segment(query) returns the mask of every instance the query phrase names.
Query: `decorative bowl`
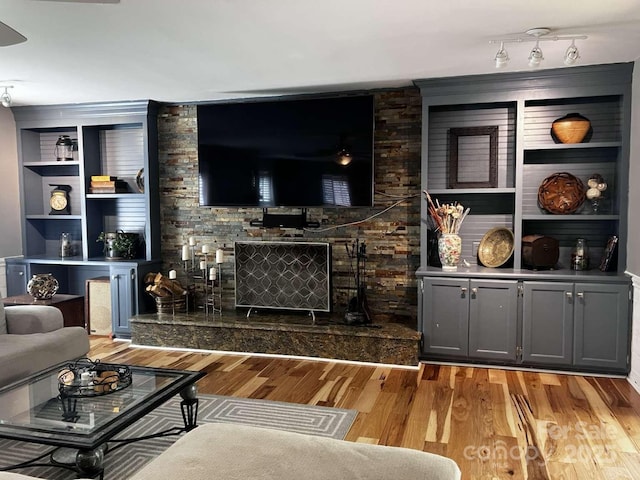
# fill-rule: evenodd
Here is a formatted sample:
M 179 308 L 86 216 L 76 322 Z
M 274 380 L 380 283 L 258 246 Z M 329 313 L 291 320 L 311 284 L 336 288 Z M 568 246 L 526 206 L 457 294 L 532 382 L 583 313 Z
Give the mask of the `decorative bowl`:
M 585 194 L 586 190 L 584 184 L 580 179 L 569 173 L 565 172 L 559 172 L 551 175 L 543 180 L 538 190 L 538 203 L 540 207 L 550 213 L 557 214 L 568 214 L 573 213 L 580 208 L 585 200 Z
M 512 231 L 505 227 L 495 227 L 486 232 L 481 241 L 478 248 L 478 258 L 481 264 L 487 267 L 494 268 L 502 266 L 509 260 L 513 253 L 514 247 L 514 236 Z

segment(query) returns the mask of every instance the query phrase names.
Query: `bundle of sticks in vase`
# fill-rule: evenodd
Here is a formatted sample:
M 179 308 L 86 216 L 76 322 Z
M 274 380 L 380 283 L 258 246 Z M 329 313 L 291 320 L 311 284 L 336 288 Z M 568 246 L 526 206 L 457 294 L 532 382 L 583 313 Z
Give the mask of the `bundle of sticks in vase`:
M 165 313 L 186 312 L 186 307 L 188 290 L 183 287 L 180 282 L 169 278 L 160 273 L 149 272 L 144 279 L 146 285 L 145 290 L 148 293 L 155 299 L 158 313 Z

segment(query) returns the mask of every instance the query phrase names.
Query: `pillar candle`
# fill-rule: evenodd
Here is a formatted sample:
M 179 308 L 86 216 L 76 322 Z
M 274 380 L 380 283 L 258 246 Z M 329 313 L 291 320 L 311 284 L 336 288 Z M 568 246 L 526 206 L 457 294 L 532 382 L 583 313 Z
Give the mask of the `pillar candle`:
M 168 272 L 169 278 L 169 279 L 173 280 L 176 279 L 177 275 L 177 274 L 176 270 L 173 270 L 173 269 Z
M 195 246 L 196 244 L 196 242 L 195 237 L 191 236 L 190 236 L 188 240 L 189 247 L 190 246 Z
M 220 264 L 223 263 L 224 259 L 224 253 L 222 249 L 217 249 L 216 252 L 216 258 L 215 256 L 216 263 Z
M 202 253 L 209 253 L 210 249 L 209 251 L 209 245 L 205 244 L 202 247 Z
M 190 259 L 190 254 L 188 245 L 183 245 L 182 248 L 182 260 L 185 261 Z
M 209 280 L 215 280 L 216 278 L 216 271 L 215 267 L 211 267 L 209 271 Z
M 206 270 L 206 262 L 204 261 L 200 261 L 200 270 Z

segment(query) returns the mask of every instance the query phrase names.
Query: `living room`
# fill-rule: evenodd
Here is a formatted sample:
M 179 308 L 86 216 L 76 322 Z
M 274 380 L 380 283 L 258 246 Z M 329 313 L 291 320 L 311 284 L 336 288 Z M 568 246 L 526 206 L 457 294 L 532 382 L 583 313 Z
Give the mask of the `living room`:
M 417 271 L 421 265 L 421 201 L 421 177 L 423 93 L 414 81 L 468 75 L 530 72 L 526 57 L 535 42 L 504 43 L 511 57 L 509 66 L 496 72 L 494 56 L 502 39 L 512 38 L 535 26 L 552 25 L 550 36 L 588 36 L 574 40 L 582 55 L 575 67 L 564 67 L 562 56 L 570 41 L 540 41 L 545 58 L 540 70 L 634 62 L 640 54 L 632 47 L 635 33 L 630 27 L 639 12 L 633 4 L 624 4 L 604 13 L 599 5 L 581 6 L 579 20 L 573 17 L 575 9 L 554 13 L 555 5 L 548 1 L 548 11 L 510 11 L 517 8 L 499 3 L 479 32 L 447 34 L 439 27 L 426 28 L 426 21 L 451 16 L 473 19 L 483 14 L 475 7 L 455 6 L 456 16 L 434 6 L 407 5 L 406 12 L 380 1 L 373 12 L 361 13 L 368 7 L 356 1 L 340 15 L 362 20 L 362 34 L 354 27 L 348 34 L 338 32 L 338 25 L 317 27 L 320 38 L 342 39 L 346 46 L 325 48 L 307 39 L 299 47 L 305 54 L 287 49 L 294 35 L 281 37 L 281 31 L 265 27 L 262 36 L 276 38 L 284 53 L 270 64 L 253 55 L 233 65 L 239 77 L 221 87 L 212 85 L 224 69 L 209 72 L 203 65 L 199 74 L 179 74 L 175 80 L 147 81 L 148 89 L 127 91 L 121 80 L 95 84 L 97 89 L 68 87 L 65 79 L 37 89 L 30 80 L 17 81 L 9 91 L 14 107 L 100 101 L 125 101 L 146 98 L 158 101 L 158 183 L 159 251 L 154 268 L 168 276 L 173 269 L 181 281 L 187 280 L 181 249 L 192 239 L 200 251 L 204 245 L 223 250 L 226 261 L 220 263 L 221 317 L 228 317 L 234 310 L 234 242 L 239 241 L 327 242 L 332 248 L 332 303 L 339 315 L 347 309 L 354 281 L 348 248 L 356 241 L 367 242 L 367 299 L 376 325 L 398 324 L 415 333 L 419 308 Z M 198 203 L 197 105 L 232 99 L 312 94 L 320 97 L 349 91 L 373 93 L 375 100 L 375 192 L 373 206 L 347 209 L 308 208 L 307 219 L 321 224 L 319 229 L 265 228 L 254 223 L 262 219 L 262 208 L 202 208 Z M 0 154 L 0 170 L 8 180 L 1 194 L 7 212 L 0 224 L 5 232 L 0 240 L 0 257 L 18 257 L 25 254 L 23 232 L 14 226 L 22 224 L 16 121 L 9 108 L 0 109 L 0 139 L 6 147 Z M 640 227 L 631 212 L 639 197 L 634 181 L 639 175 L 632 159 L 640 149 L 635 131 L 640 113 L 638 99 L 638 71 L 633 72 L 630 121 L 628 218 L 626 222 L 626 266 L 619 268 L 637 287 L 635 274 L 640 271 L 640 258 L 635 254 Z M 96 8 L 109 19 L 114 8 L 129 7 L 125 1 L 114 5 L 67 5 L 61 2 L 29 2 L 26 10 L 16 9 L 15 18 L 0 19 L 28 36 L 27 47 L 36 34 L 28 31 L 26 16 L 61 9 L 71 20 L 77 15 L 91 15 L 88 8 Z M 94 338 L 92 353 L 106 358 L 128 360 L 142 357 L 151 363 L 156 353 L 134 353 L 127 344 Z M 636 337 L 629 331 L 632 345 L 628 383 L 640 389 L 640 375 L 634 357 L 640 350 Z M 455 53 L 435 59 L 428 45 L 442 45 L 456 53 L 469 50 L 469 60 L 454 59 Z M 209 362 L 202 357 L 179 353 L 170 362 L 187 365 Z M 203 389 L 208 383 L 213 393 L 243 394 L 243 388 L 212 386 L 213 380 L 201 380 Z M 251 13 L 252 18 L 284 12 L 286 4 Z M 352 48 L 368 64 L 345 63 L 344 58 Z M 173 73 L 186 67 L 184 58 L 167 58 Z M 425 381 L 431 375 L 458 375 L 457 371 L 436 374 L 422 363 L 420 373 Z M 316 60 L 329 60 L 328 66 L 320 70 L 304 60 L 312 54 Z M 324 389 L 341 388 L 354 381 L 350 374 Z M 408 382 L 409 373 L 389 371 L 393 382 Z M 602 16 L 610 16 L 612 33 L 602 34 Z M 123 80 L 125 68 L 135 70 L 123 57 L 116 74 Z M 226 8 L 206 11 L 220 20 L 231 13 Z M 226 377 L 217 365 L 206 378 Z M 182 52 L 189 49 L 187 39 L 174 39 Z M 376 415 L 388 415 L 376 395 Z M 80 70 L 76 60 L 68 60 L 72 76 Z M 207 53 L 207 57 L 229 58 L 230 52 Z M 409 29 L 400 26 L 412 16 L 423 19 L 412 21 Z M 272 398 L 285 399 L 294 394 L 281 392 Z M 336 13 L 337 5 L 328 5 L 322 11 Z M 355 437 L 369 438 L 365 426 Z M 282 366 L 282 378 L 289 378 L 289 367 Z M 1 49 L 12 55 L 19 45 Z M 372 380 L 368 387 L 379 386 L 386 382 Z M 258 382 L 278 383 L 276 376 Z M 203 63 L 190 51 L 192 63 Z M 508 385 L 508 375 L 495 384 Z M 557 381 L 543 377 L 542 386 Z M 392 47 L 393 36 L 400 36 L 399 43 Z M 461 32 L 458 23 L 447 30 Z M 607 49 L 618 42 L 626 47 Z M 485 375 L 470 370 L 463 375 Z M 146 303 L 154 299 L 141 292 Z M 73 52 L 71 44 L 62 42 L 66 49 Z M 168 89 L 161 93 L 157 84 L 162 84 Z M 83 240 L 94 248 L 92 238 Z M 384 443 L 379 434 L 370 436 Z M 279 79 L 271 71 L 286 75 Z M 296 213 L 294 208 L 278 212 Z M 427 39 L 423 30 L 432 30 Z M 9 77 L 19 77 L 19 69 Z M 368 48 L 362 38 L 369 38 Z

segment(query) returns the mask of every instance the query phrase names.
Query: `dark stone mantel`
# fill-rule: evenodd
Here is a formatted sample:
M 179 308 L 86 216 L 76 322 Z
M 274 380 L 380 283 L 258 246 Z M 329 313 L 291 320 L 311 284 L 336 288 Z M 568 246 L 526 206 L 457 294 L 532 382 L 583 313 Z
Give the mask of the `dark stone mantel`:
M 304 312 L 285 314 L 269 312 L 253 313 L 248 319 L 245 311 L 233 311 L 205 315 L 203 312 L 189 313 L 162 313 L 137 315 L 130 320 L 132 343 L 140 345 L 256 353 L 279 354 L 405 365 L 418 365 L 420 333 L 404 325 L 392 323 L 385 323 L 363 326 L 353 326 L 342 324 L 339 318 L 330 316 L 319 316 L 315 322 Z

